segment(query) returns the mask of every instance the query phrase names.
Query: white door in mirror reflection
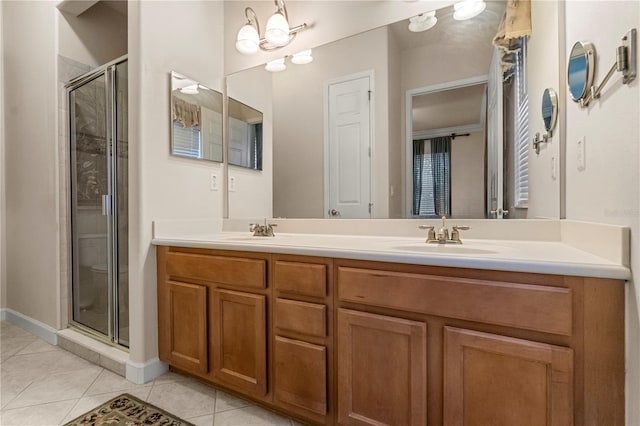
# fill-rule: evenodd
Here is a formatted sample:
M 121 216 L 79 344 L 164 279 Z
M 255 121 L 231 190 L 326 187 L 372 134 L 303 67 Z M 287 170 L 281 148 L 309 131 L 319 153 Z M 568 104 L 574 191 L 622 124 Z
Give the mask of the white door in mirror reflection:
M 371 167 L 370 148 L 371 144 L 370 113 L 370 76 L 358 78 L 348 78 L 328 85 L 327 119 L 328 149 L 328 165 L 325 169 L 328 174 L 324 180 L 329 183 L 325 187 L 326 194 L 325 217 L 344 218 L 362 218 L 371 217 Z

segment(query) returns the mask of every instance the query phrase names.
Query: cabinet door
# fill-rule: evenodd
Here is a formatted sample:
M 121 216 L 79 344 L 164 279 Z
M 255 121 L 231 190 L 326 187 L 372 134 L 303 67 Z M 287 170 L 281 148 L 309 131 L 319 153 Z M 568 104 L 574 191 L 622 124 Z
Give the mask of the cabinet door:
M 259 395 L 265 395 L 267 390 L 266 337 L 266 296 L 219 289 L 213 291 L 212 324 L 213 328 L 213 360 L 214 378 L 241 391 L 245 391 Z
M 427 331 L 425 323 L 343 309 L 338 309 L 337 367 L 338 371 L 338 422 L 343 425 L 426 425 L 426 335 Z
M 207 316 L 207 287 L 200 285 L 169 281 L 161 289 L 158 295 L 159 307 L 160 359 L 180 369 L 196 373 L 207 373 L 208 369 Z
M 292 405 L 322 416 L 327 414 L 327 363 L 325 347 L 283 337 L 276 335 L 274 348 L 275 366 L 274 388 L 276 400 Z
M 503 426 L 572 425 L 573 419 L 573 351 L 568 348 L 474 331 L 445 327 L 444 378 L 444 424 L 448 426 Z

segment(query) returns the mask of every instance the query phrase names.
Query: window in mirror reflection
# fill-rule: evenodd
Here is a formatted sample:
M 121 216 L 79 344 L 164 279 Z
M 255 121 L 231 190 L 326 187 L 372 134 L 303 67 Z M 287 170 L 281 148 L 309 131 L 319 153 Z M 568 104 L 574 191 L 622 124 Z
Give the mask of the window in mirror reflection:
M 175 155 L 197 159 L 223 162 L 222 136 L 222 94 L 180 74 L 171 72 L 171 153 Z
M 421 217 L 438 217 L 451 215 L 451 196 L 450 192 L 451 182 L 451 136 L 422 140 L 414 140 L 413 144 L 414 156 L 414 187 L 414 202 L 413 215 Z
M 229 98 L 229 143 L 228 152 L 229 164 L 256 170 L 262 170 L 263 119 L 263 113 L 232 98 Z

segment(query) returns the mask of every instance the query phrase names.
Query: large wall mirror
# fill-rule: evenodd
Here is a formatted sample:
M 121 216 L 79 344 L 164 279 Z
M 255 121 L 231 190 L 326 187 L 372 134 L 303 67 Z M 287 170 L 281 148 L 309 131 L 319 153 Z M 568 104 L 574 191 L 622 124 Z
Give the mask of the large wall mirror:
M 170 151 L 172 155 L 218 162 L 223 162 L 223 149 L 222 94 L 205 86 L 194 80 L 175 72 L 171 72 L 171 142 Z
M 453 19 L 454 7 L 449 6 L 436 11 L 437 25 L 421 32 L 410 31 L 407 19 L 313 48 L 313 61 L 305 65 L 295 65 L 289 57 L 285 58 L 286 70 L 270 73 L 262 65 L 227 76 L 227 91 L 232 93 L 241 89 L 246 95 L 244 102 L 270 106 L 264 135 L 270 142 L 264 153 L 265 182 L 251 182 L 252 197 L 258 184 L 271 198 L 257 209 L 239 207 L 251 206 L 251 200 L 242 198 L 243 188 L 238 186 L 229 198 L 230 218 L 252 217 L 259 210 L 273 217 L 292 218 L 430 218 L 443 214 L 456 218 L 523 218 L 527 216 L 526 189 L 518 187 L 524 180 L 516 171 L 530 144 L 526 129 L 519 132 L 514 119 L 520 111 L 514 100 L 522 95 L 526 62 L 525 45 L 513 46 L 522 52 L 509 59 L 519 63 L 520 75 L 514 71 L 503 74 L 503 67 L 492 43 L 507 2 L 488 2 L 485 12 L 472 19 L 461 21 Z M 515 145 L 517 138 L 524 139 L 524 147 Z

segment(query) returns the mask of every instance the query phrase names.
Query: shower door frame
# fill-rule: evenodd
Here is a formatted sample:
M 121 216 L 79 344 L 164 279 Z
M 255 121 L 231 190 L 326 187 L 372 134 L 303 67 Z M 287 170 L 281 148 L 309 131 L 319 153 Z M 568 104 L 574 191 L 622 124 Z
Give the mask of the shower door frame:
M 117 105 L 116 66 L 128 61 L 128 54 L 100 66 L 70 81 L 65 85 L 68 116 L 69 142 L 69 166 L 67 170 L 69 181 L 68 188 L 69 192 L 68 203 L 69 214 L 68 239 L 69 243 L 68 253 L 70 261 L 71 273 L 68 283 L 70 296 L 69 324 L 78 329 L 108 344 L 127 350 L 128 347 L 120 343 L 119 310 L 119 290 L 118 282 L 120 275 L 120 266 L 118 260 L 118 189 L 115 181 L 117 176 L 118 164 L 117 122 L 116 117 Z M 74 257 L 74 219 L 73 210 L 74 190 L 72 170 L 73 164 L 73 153 L 71 141 L 74 136 L 72 130 L 75 117 L 75 110 L 71 100 L 71 93 L 75 90 L 103 75 L 105 79 L 105 83 L 107 166 L 107 195 L 102 195 L 102 214 L 108 216 L 107 225 L 107 241 L 108 253 L 107 272 L 108 294 L 108 331 L 106 335 L 86 325 L 74 320 L 76 298 L 73 287 L 77 275 L 76 270 L 79 266 L 77 256 Z

